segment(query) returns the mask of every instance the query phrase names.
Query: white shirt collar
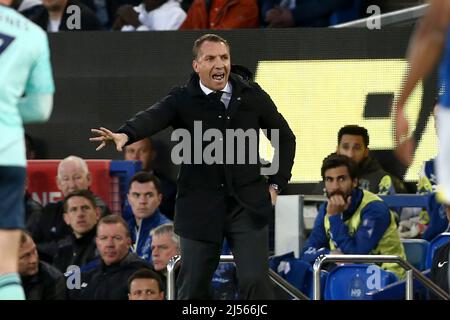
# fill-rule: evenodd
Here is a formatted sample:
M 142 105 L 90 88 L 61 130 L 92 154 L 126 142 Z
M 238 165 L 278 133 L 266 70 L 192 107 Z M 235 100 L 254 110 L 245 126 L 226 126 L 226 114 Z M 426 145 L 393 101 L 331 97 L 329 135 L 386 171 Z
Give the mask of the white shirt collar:
M 202 84 L 201 80 L 199 80 L 199 83 L 200 87 L 205 94 L 206 96 L 214 91 L 208 88 Z M 231 95 L 232 91 L 232 87 L 229 81 L 228 81 L 226 85 L 221 91 L 222 91 Z

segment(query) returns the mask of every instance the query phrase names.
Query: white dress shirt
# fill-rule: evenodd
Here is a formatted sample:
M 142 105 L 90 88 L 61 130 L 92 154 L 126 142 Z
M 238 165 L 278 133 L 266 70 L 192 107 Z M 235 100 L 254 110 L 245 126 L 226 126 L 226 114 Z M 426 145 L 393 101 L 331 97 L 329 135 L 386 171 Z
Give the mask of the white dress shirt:
M 227 109 L 230 102 L 232 94 L 232 86 L 230 82 L 227 82 L 226 86 L 221 90 L 223 93 L 221 97 L 221 100 L 224 104 Z M 200 87 L 205 94 L 206 95 L 211 94 L 209 93 L 215 92 L 203 85 L 201 81 L 199 81 Z

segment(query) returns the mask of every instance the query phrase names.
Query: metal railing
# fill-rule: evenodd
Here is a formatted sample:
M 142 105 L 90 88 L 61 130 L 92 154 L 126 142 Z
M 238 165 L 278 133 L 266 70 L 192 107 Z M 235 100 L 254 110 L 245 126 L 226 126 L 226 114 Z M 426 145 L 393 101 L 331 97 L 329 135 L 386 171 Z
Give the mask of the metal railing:
M 428 8 L 429 4 L 424 4 L 422 5 L 416 6 L 409 8 L 404 9 L 386 13 L 379 16 L 380 22 L 382 27 L 385 26 L 403 24 L 411 21 L 415 21 L 424 15 Z M 332 26 L 329 28 L 337 28 L 360 27 L 366 27 L 369 21 L 373 21 L 373 17 L 368 17 Z
M 309 298 L 296 288 L 276 273 L 273 270 L 269 269 L 269 278 L 278 286 L 285 292 L 295 299 L 298 300 L 309 300 Z M 167 300 L 175 300 L 176 296 L 175 281 L 175 270 L 178 264 L 181 260 L 181 255 L 176 255 L 169 260 L 167 267 Z M 233 255 L 220 255 L 220 263 L 230 263 L 235 261 Z
M 180 255 L 176 255 L 171 258 L 168 263 L 166 269 L 167 267 L 167 300 L 175 300 L 175 269 L 177 265 L 181 260 L 181 256 Z
M 306 295 L 291 284 L 288 282 L 275 272 L 273 270 L 269 269 L 269 278 L 279 287 L 293 298 L 293 300 L 310 300 Z
M 418 280 L 439 297 L 445 300 L 450 300 L 450 295 L 425 276 L 408 262 L 402 259 L 401 257 L 392 255 L 320 255 L 315 261 L 313 268 L 313 294 L 314 300 L 320 300 L 321 295 L 320 288 L 320 273 L 322 265 L 326 262 L 355 263 L 396 263 L 401 267 L 406 270 L 406 289 L 405 296 L 406 300 L 413 300 L 413 276 L 416 276 Z

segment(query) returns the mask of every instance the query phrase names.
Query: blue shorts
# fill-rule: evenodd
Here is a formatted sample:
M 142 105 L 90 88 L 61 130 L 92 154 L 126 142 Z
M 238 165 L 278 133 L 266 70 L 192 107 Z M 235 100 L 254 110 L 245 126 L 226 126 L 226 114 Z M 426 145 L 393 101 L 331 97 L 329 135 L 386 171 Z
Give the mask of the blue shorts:
M 25 217 L 24 198 L 25 186 L 26 170 L 24 167 L 0 166 L 0 229 L 23 229 L 25 225 L 24 221 Z

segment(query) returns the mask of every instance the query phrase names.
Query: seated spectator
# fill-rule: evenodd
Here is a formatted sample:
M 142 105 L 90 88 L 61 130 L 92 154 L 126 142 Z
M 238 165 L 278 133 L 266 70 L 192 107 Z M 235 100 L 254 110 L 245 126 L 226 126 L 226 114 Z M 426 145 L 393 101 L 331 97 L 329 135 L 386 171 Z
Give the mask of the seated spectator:
M 324 182 L 328 201 L 321 205 L 311 233 L 301 253 L 301 258 L 311 263 L 321 254 L 335 253 L 348 254 L 397 255 L 406 260 L 405 252 L 398 233 L 394 215 L 380 198 L 369 191 L 358 189 L 357 167 L 347 156 L 332 154 L 324 159 L 321 170 L 321 174 Z M 386 270 L 394 272 L 401 279 L 404 275 L 404 270 L 395 263 L 384 263 L 380 266 Z
M 151 270 L 147 269 L 141 269 L 132 274 L 128 280 L 128 300 L 164 300 L 164 286 L 162 281 L 159 275 L 155 272 Z
M 172 223 L 166 223 L 157 227 L 151 231 L 152 241 L 152 261 L 155 271 L 156 270 L 166 284 L 167 279 L 167 265 L 172 257 L 180 254 L 180 241 L 179 236 L 174 233 L 174 227 Z M 238 287 L 235 268 L 233 263 L 220 263 L 213 276 L 212 281 L 212 297 L 216 300 L 230 300 L 238 298 Z M 221 254 L 231 254 L 228 246 L 225 240 Z
M 158 208 L 162 198 L 160 183 L 157 177 L 147 172 L 139 172 L 134 175 L 130 181 L 128 195 L 128 201 L 132 209 L 133 217 L 128 220 L 131 233 L 132 244 L 132 251 L 136 253 L 141 258 L 151 263 L 151 247 L 152 241 L 151 230 L 160 225 L 171 221 L 160 212 Z
M 58 243 L 58 249 L 53 260 L 53 265 L 59 269 L 63 273 L 67 271 L 67 266 L 74 265 L 81 267 L 98 258 L 98 254 L 95 242 L 96 226 L 101 214 L 99 209 L 96 204 L 93 194 L 88 190 L 77 190 L 69 194 L 64 200 L 64 220 L 71 229 L 73 233 Z
M 259 28 L 259 12 L 257 0 L 238 0 L 234 1 L 214 0 L 210 1 L 206 0 L 194 0 L 188 11 L 186 19 L 179 29 L 228 29 L 251 28 Z
M 152 259 L 152 263 L 154 267 L 155 271 L 159 272 L 163 276 L 163 280 L 166 281 L 167 271 L 167 265 L 170 259 L 175 256 L 180 254 L 180 241 L 179 236 L 174 233 L 174 227 L 172 223 L 165 223 L 155 228 L 151 231 L 152 241 L 151 249 Z
M 130 253 L 131 240 L 129 227 L 125 220 L 117 215 L 110 215 L 101 219 L 98 223 L 97 227 L 96 246 L 101 258 L 100 264 L 95 268 L 81 275 L 81 280 L 82 284 L 80 289 L 71 290 L 71 299 L 96 300 L 128 300 L 128 280 L 131 275 L 142 268 L 151 269 L 151 266 L 141 259 L 134 253 Z
M 64 209 L 64 201 L 62 200 L 55 203 L 50 203 L 45 206 L 38 222 L 32 229 L 33 238 L 36 242 L 41 259 L 50 263 L 56 253 L 58 247 L 56 243 L 72 233 L 71 229 L 65 222 L 63 217 Z M 58 166 L 58 171 L 56 179 L 58 188 L 65 198 L 71 192 L 78 190 L 88 190 L 92 182 L 90 174 L 86 163 L 82 158 L 75 156 L 69 156 L 61 161 Z M 97 207 L 101 208 L 102 216 L 110 214 L 110 211 L 102 200 L 97 195 L 95 199 Z
M 277 28 L 296 27 L 324 27 L 330 25 L 330 18 L 335 11 L 349 8 L 354 4 L 355 0 L 323 0 L 319 1 L 315 0 L 262 0 L 260 7 L 261 19 L 264 26 Z
M 40 260 L 36 248 L 35 244 L 29 233 L 24 231 L 21 236 L 19 254 L 19 259 L 18 264 L 19 268 L 19 272 L 26 296 L 26 300 L 60 300 L 65 299 L 66 291 L 66 283 L 63 274 L 58 270 L 52 266 Z
M 398 193 L 406 193 L 406 189 L 402 181 L 396 177 L 391 175 L 384 170 L 376 159 L 370 156 L 369 147 L 369 136 L 366 128 L 355 125 L 348 125 L 341 128 L 338 133 L 336 154 L 340 155 L 344 155 L 348 157 L 357 164 L 359 187 L 370 192 L 381 195 L 386 195 Z M 314 194 L 322 194 L 324 190 L 324 183 L 322 180 L 314 190 Z
M 124 160 L 130 160 L 141 161 L 142 165 L 142 170 L 150 173 L 156 176 L 160 180 L 162 196 L 162 201 L 159 207 L 160 211 L 169 218 L 173 220 L 175 207 L 175 201 L 177 189 L 176 184 L 153 169 L 152 164 L 155 160 L 157 156 L 157 151 L 154 149 L 152 140 L 149 138 L 145 138 L 124 147 Z M 127 221 L 132 216 L 130 205 L 125 205 L 123 215 Z
M 178 0 L 144 0 L 137 6 L 127 5 L 120 7 L 117 13 L 117 17 L 112 28 L 113 30 L 130 31 L 170 30 L 178 30 L 180 26 L 186 18 L 186 12 L 182 9 Z
M 100 30 L 101 26 L 99 21 L 94 12 L 82 3 L 76 0 L 43 0 L 42 5 L 33 7 L 22 12 L 22 14 L 37 24 L 43 29 L 49 32 L 68 31 Z M 67 10 L 71 6 L 77 6 L 80 11 Z M 79 11 L 81 15 L 78 20 L 76 16 L 72 16 Z
M 152 142 L 150 138 L 145 138 L 124 147 L 124 160 L 137 161 L 141 161 L 143 171 L 147 171 L 154 174 L 152 167 L 152 163 L 156 157 L 156 150 L 154 150 Z

